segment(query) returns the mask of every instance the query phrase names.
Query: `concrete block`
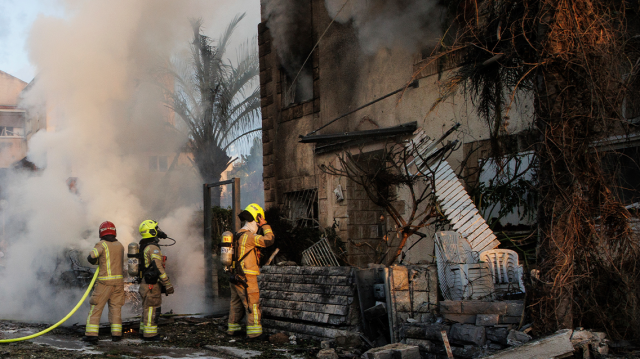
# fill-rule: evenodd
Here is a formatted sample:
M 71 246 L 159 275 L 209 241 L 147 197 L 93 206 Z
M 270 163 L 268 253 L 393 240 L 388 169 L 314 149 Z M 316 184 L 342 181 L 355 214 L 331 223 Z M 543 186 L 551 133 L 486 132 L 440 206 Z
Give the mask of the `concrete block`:
M 509 329 L 507 328 L 501 327 L 503 328 L 497 327 L 487 327 L 486 329 L 485 327 L 486 336 L 487 340 L 505 345 L 507 344 L 507 337 L 509 333 Z
M 421 339 L 429 340 L 433 342 L 442 342 L 441 331 L 446 331 L 448 336 L 450 331 L 450 327 L 449 325 L 434 323 L 435 324 L 415 323 L 413 324 L 404 326 L 401 331 L 401 335 L 406 338 Z
M 505 302 L 496 302 L 474 301 L 461 301 L 461 313 L 466 314 L 495 314 L 506 315 L 507 303 Z
M 570 339 L 573 331 L 568 329 L 566 330 L 561 330 L 550 336 L 535 340 L 518 347 L 513 347 L 509 349 L 503 350 L 483 359 L 544 359 L 562 356 L 573 353 L 574 349 Z
M 409 291 L 408 268 L 404 266 L 391 266 L 393 277 L 393 290 L 402 291 Z
M 363 356 L 364 359 L 421 359 L 420 354 L 420 350 L 418 346 L 399 343 L 395 343 L 380 347 L 371 349 L 364 353 Z
M 329 348 L 331 349 L 322 349 L 318 352 L 317 357 L 319 359 L 338 359 L 338 356 L 335 350 L 336 349 Z
M 433 350 L 434 345 L 431 341 L 423 339 L 416 339 L 410 338 L 406 339 L 406 345 L 418 346 L 421 351 L 430 352 Z
M 440 302 L 440 313 L 445 314 L 461 314 L 462 312 L 462 301 L 450 301 L 446 300 Z
M 475 324 L 477 319 L 477 316 L 472 314 L 443 314 L 443 317 L 448 320 L 454 322 L 460 323 Z
M 454 358 L 462 358 L 466 359 L 477 358 L 482 354 L 482 348 L 477 347 L 472 345 L 466 345 L 463 347 L 453 346 L 451 347 Z
M 507 337 L 507 344 L 511 346 L 519 346 L 531 341 L 532 337 L 525 333 L 511 329 Z
M 499 315 L 497 314 L 478 314 L 476 317 L 476 323 L 474 323 L 478 326 L 491 326 L 495 325 L 499 323 Z
M 486 333 L 484 327 L 467 324 L 461 324 L 457 323 L 452 325 L 451 330 L 450 339 L 452 343 L 459 344 L 471 344 L 479 346 L 483 346 L 486 341 Z
M 357 348 L 361 346 L 362 344 L 360 337 L 357 334 L 353 333 L 349 333 L 349 335 L 335 337 L 335 342 L 336 346 L 343 348 Z
M 500 324 L 519 324 L 521 320 L 521 317 L 504 316 L 500 316 Z
M 524 303 L 521 301 L 509 301 L 507 302 L 506 303 L 506 313 L 504 313 L 508 316 L 515 316 L 520 317 L 522 314 L 524 310 Z
M 429 300 L 429 292 L 419 292 L 413 291 L 413 311 L 419 313 L 429 313 L 431 308 Z

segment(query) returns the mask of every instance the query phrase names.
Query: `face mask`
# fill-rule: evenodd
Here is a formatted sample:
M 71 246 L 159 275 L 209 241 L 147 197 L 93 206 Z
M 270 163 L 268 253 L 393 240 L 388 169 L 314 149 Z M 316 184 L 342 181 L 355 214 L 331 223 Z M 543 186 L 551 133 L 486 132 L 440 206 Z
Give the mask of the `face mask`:
M 250 222 L 245 222 L 245 225 L 241 228 L 247 230 L 254 234 L 256 234 L 258 230 L 258 227 L 257 222 L 254 221 Z

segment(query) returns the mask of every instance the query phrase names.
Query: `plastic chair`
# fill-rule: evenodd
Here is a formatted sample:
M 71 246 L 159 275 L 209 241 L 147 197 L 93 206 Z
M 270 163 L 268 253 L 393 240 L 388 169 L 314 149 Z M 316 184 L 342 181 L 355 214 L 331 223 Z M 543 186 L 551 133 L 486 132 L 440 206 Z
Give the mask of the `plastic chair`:
M 493 282 L 497 290 L 504 292 L 513 292 L 516 287 L 519 292 L 525 293 L 524 285 L 522 279 L 523 268 L 519 264 L 518 255 L 516 251 L 505 249 L 492 249 L 480 253 L 480 261 L 487 262 L 493 278 Z

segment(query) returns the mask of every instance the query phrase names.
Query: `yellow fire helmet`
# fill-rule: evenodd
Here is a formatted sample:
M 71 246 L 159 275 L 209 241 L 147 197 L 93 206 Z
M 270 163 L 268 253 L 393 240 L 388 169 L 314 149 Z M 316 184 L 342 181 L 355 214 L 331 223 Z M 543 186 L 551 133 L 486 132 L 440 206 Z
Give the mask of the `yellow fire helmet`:
M 152 220 L 145 220 L 140 224 L 139 228 L 139 232 L 141 235 L 143 239 L 156 237 L 158 234 L 158 224 L 156 221 Z
M 257 221 L 258 220 L 257 215 L 261 215 L 262 218 L 265 218 L 264 210 L 257 204 L 253 203 L 249 205 L 244 209 L 247 211 L 252 215 L 255 221 Z

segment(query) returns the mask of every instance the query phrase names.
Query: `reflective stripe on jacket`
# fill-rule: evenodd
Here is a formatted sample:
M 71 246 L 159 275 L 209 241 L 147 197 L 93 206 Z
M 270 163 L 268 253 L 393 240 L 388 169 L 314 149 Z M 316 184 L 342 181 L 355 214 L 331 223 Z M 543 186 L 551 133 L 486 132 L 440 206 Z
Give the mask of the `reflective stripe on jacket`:
M 237 246 L 238 250 L 237 258 L 241 258 L 250 251 L 256 249 L 256 253 L 247 255 L 241 262 L 241 267 L 245 274 L 252 275 L 259 275 L 260 273 L 258 258 L 258 248 L 263 248 L 271 246 L 273 244 L 275 237 L 269 225 L 263 225 L 262 228 L 265 235 L 260 235 L 254 234 L 246 230 L 242 230 L 238 231 L 239 237 Z
M 171 286 L 168 276 L 165 271 L 162 261 L 162 254 L 160 248 L 156 245 L 150 244 L 145 247 L 143 255 L 145 268 L 148 268 L 151 264 L 153 260 L 160 273 L 159 277 L 159 281 L 166 287 Z
M 123 284 L 123 270 L 124 248 L 122 244 L 118 241 L 108 241 L 102 240 L 96 244 L 90 255 L 93 258 L 98 258 L 99 272 L 97 280 L 107 285 Z

